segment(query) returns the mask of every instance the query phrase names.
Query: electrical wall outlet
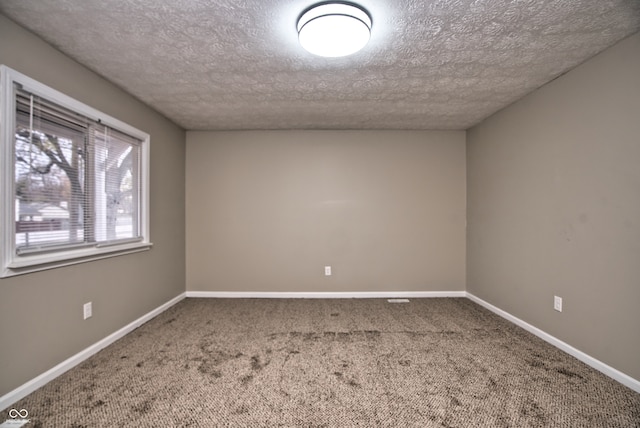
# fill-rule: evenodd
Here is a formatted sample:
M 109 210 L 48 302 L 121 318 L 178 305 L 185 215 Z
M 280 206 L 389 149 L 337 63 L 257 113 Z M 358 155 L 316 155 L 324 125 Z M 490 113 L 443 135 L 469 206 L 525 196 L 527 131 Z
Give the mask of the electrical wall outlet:
M 85 320 L 91 317 L 92 317 L 92 302 L 88 302 L 83 305 L 83 319 Z
M 554 310 L 559 311 L 557 312 L 562 312 L 562 298 L 558 296 L 554 296 Z
M 332 275 L 331 266 L 325 266 L 324 268 L 324 272 L 325 276 L 330 276 Z

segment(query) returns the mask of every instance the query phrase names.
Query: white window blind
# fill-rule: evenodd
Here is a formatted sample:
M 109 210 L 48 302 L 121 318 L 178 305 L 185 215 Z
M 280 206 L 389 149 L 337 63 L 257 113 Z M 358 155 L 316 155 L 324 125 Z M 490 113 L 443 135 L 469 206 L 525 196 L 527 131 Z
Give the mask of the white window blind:
M 139 202 L 140 198 L 139 177 L 140 140 L 73 112 L 16 87 L 15 191 L 17 217 L 15 239 L 18 254 L 52 250 L 80 245 L 107 244 L 121 240 L 139 240 Z

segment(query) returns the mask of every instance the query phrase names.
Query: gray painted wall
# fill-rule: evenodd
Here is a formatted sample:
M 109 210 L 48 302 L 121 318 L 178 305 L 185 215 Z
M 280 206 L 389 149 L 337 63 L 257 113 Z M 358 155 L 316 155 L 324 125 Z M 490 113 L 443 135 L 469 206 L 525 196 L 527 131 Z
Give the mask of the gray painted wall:
M 463 291 L 465 287 L 465 133 L 460 131 L 438 132 L 388 131 L 260 131 L 254 132 L 187 132 L 187 289 L 198 291 L 297 291 L 301 292 L 372 291 Z M 333 275 L 325 278 L 323 270 L 324 265 L 333 266 Z
M 183 292 L 185 288 L 184 183 L 185 135 L 184 131 L 118 88 L 62 54 L 0 14 L 0 62 L 150 134 L 151 141 L 151 237 L 154 247 L 149 251 L 0 280 L 0 396 L 30 380 Z M 86 321 L 82 320 L 82 303 L 93 301 L 93 317 Z
M 640 166 L 640 34 L 635 34 L 468 131 L 467 154 L 468 201 L 467 286 L 468 291 L 636 379 L 640 379 Z M 564 298 L 564 312 L 553 311 L 553 295 Z

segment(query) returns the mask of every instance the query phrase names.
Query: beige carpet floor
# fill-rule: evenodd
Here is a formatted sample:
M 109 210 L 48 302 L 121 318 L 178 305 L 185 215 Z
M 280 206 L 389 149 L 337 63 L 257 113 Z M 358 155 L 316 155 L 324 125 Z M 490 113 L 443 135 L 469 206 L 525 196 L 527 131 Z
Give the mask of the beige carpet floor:
M 33 427 L 357 427 L 640 427 L 640 395 L 465 298 L 441 299 L 413 299 L 408 303 L 390 303 L 382 299 L 359 300 L 186 299 L 11 407 L 28 409 Z

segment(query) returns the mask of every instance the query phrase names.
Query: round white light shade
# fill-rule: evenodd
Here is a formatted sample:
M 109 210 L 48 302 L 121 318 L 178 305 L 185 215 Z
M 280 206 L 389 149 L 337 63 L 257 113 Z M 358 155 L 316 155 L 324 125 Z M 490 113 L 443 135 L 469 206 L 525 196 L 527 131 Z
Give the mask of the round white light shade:
M 325 57 L 340 57 L 350 55 L 360 50 L 368 43 L 372 24 L 370 16 L 362 9 L 354 5 L 341 3 L 325 3 L 311 8 L 300 17 L 297 26 L 300 44 L 308 51 L 313 54 Z

